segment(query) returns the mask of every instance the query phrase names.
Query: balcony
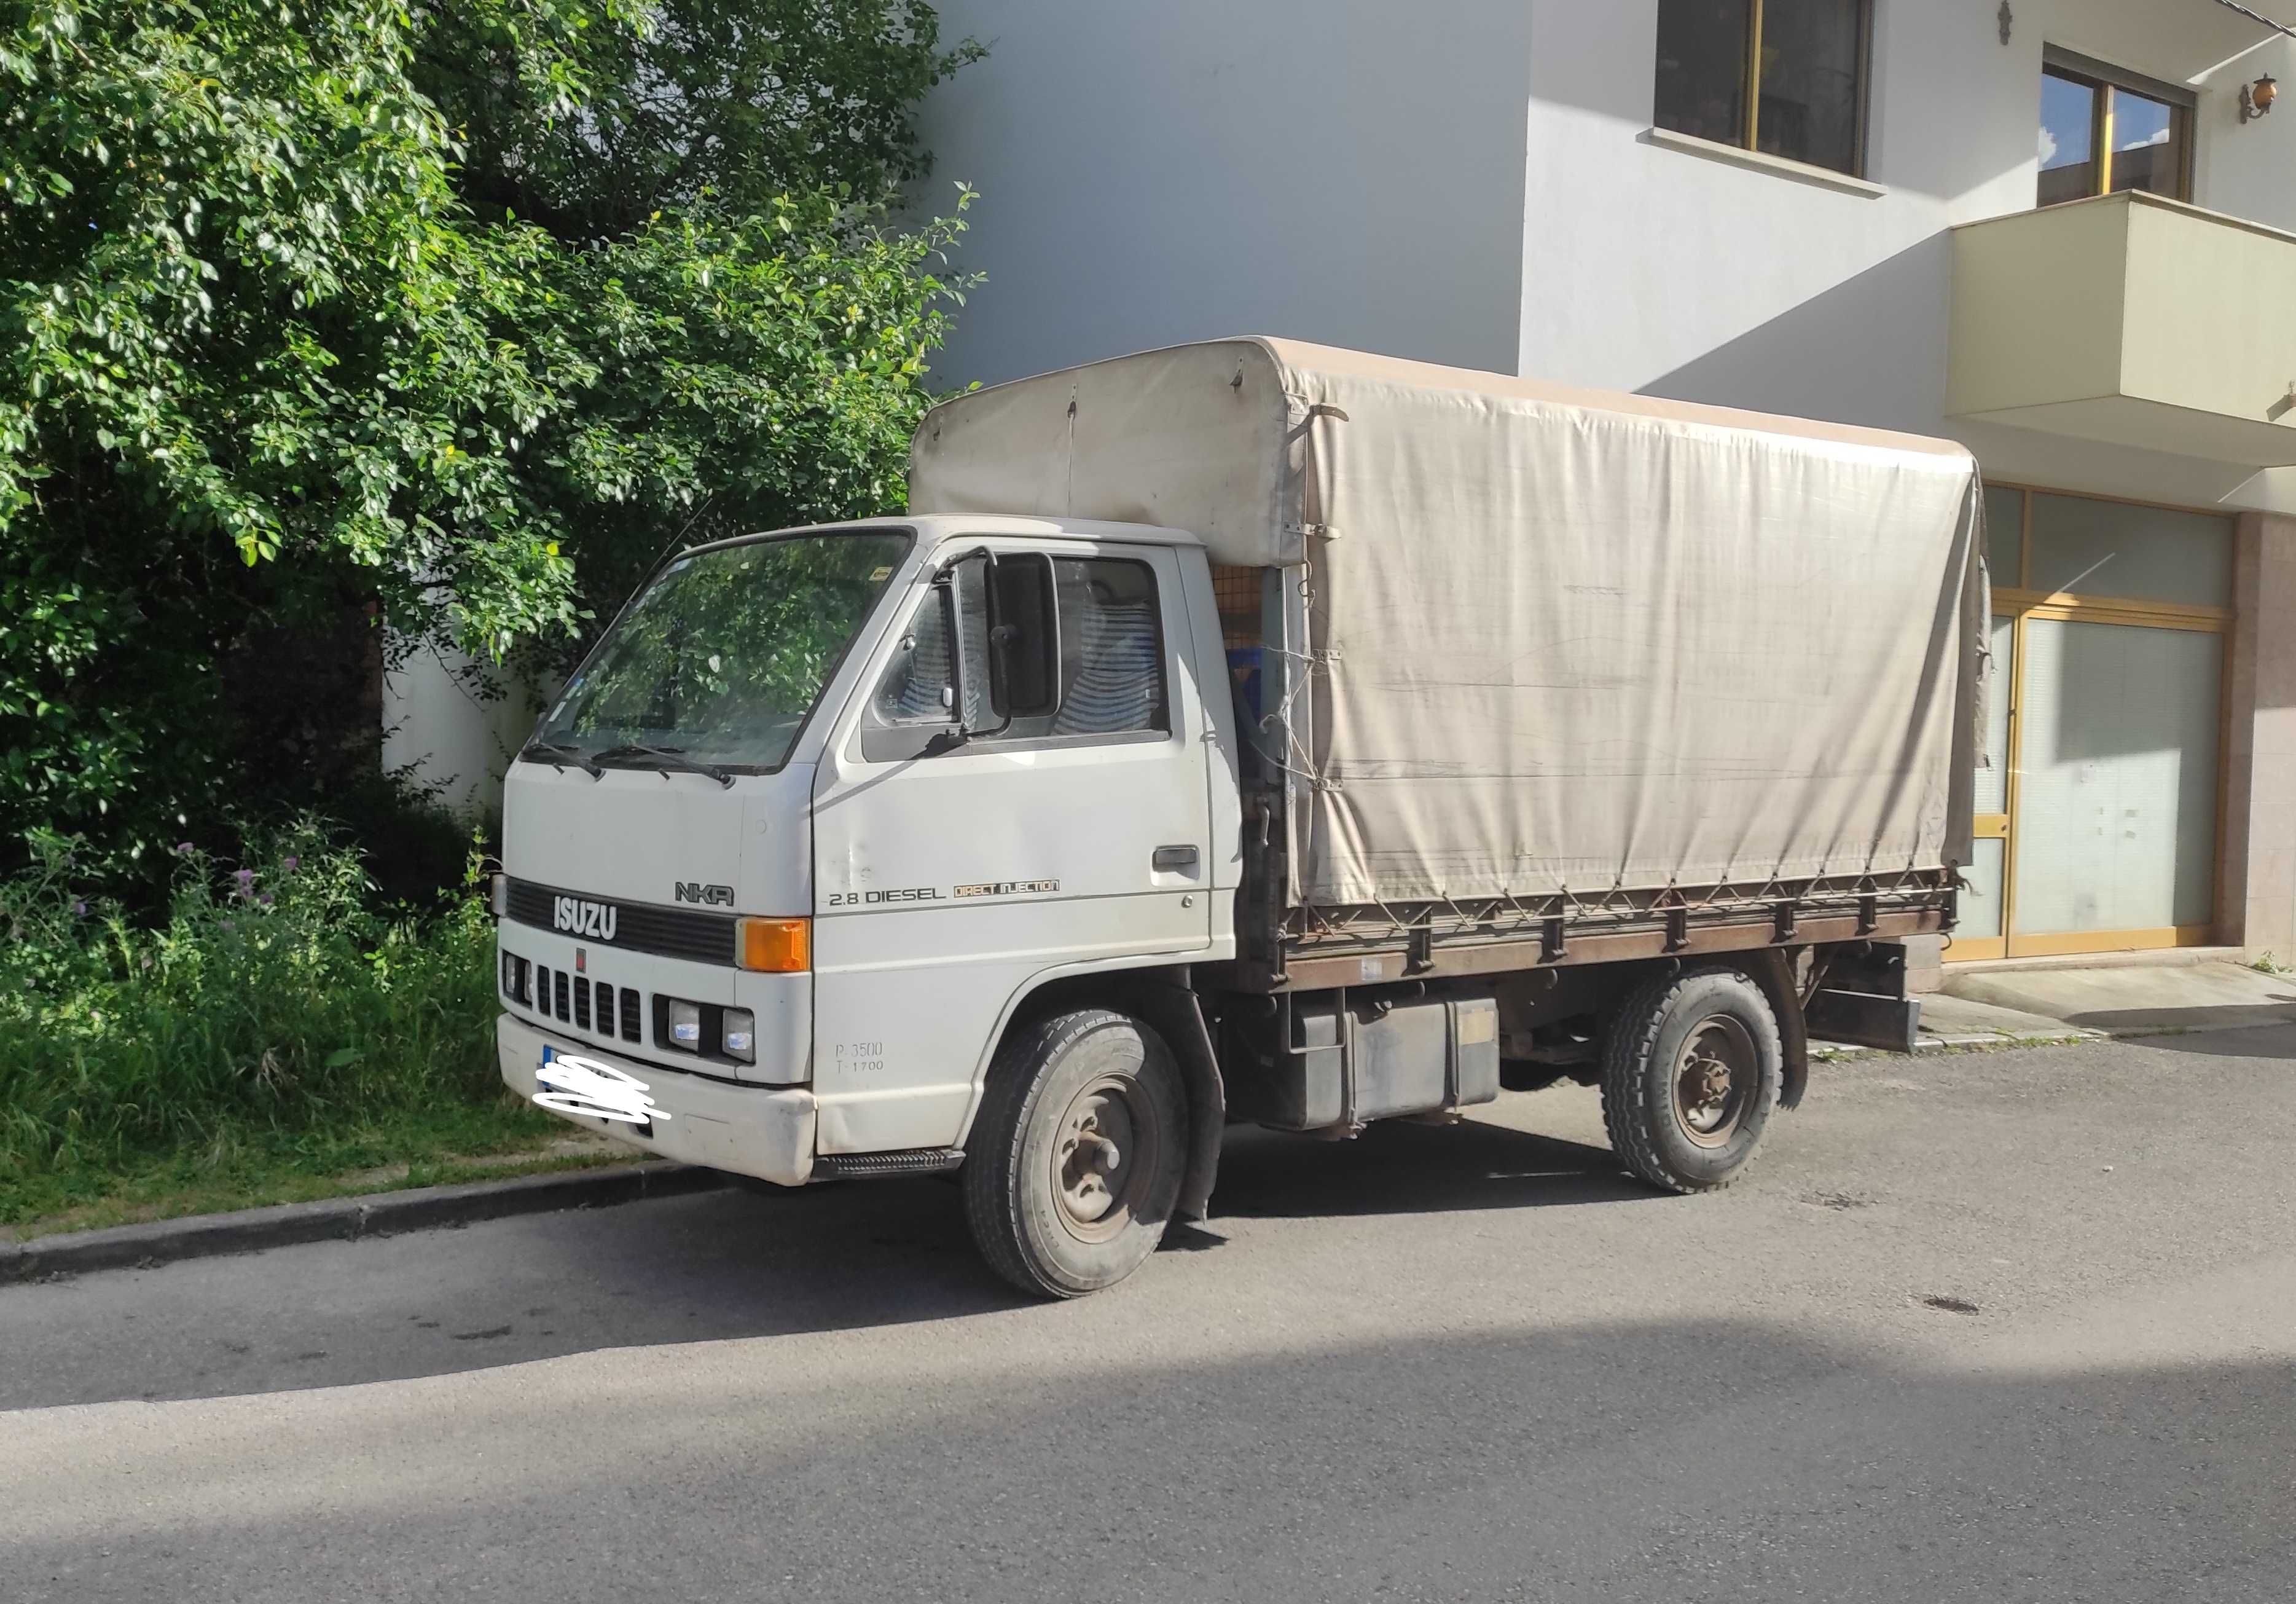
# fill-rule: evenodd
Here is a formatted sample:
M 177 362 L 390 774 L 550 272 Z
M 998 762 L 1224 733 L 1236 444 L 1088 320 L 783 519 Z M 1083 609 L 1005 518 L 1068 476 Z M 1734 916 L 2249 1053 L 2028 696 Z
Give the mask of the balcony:
M 2296 235 L 2140 193 L 2121 193 L 1968 225 L 1954 231 L 1953 299 L 1947 412 L 1952 416 L 2260 468 L 2296 465 Z

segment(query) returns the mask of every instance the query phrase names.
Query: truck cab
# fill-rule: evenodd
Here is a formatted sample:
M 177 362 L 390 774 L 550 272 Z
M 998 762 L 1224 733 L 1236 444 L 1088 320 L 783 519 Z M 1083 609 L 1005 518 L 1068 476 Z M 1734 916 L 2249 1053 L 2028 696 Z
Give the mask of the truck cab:
M 835 1175 L 911 1173 L 957 1167 L 979 1115 L 993 1054 L 1022 1009 L 1086 981 L 1231 959 L 1241 862 L 1235 720 L 1209 565 L 1194 538 L 1168 529 L 1086 521 L 937 515 L 824 526 L 724 542 L 680 554 L 636 599 L 549 710 L 506 780 L 498 1049 L 505 1083 L 565 1116 L 669 1157 L 791 1186 Z M 1067 1205 L 1088 1231 L 1127 1210 L 1129 1183 L 1149 1165 L 1160 1195 L 1192 1145 L 1181 1111 L 1127 1104 L 1121 1084 L 1085 1097 Z

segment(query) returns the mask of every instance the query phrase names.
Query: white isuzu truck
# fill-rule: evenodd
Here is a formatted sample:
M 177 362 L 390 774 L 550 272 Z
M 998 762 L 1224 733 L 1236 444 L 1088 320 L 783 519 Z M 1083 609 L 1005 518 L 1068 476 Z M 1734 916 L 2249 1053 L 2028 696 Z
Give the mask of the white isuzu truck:
M 988 1263 L 1025 1290 L 1061 1297 L 1107 1287 L 1142 1263 L 1171 1219 L 1203 1217 L 1229 1123 L 1344 1138 L 1378 1119 L 1435 1119 L 1564 1075 L 1597 1084 L 1620 1164 L 1651 1185 L 1687 1193 L 1726 1185 L 1803 1090 L 1809 1036 L 1910 1048 L 1903 938 L 1952 930 L 1969 840 L 1988 610 L 1976 466 L 1952 444 L 1244 338 L 1135 356 L 966 394 L 931 411 L 914 442 L 909 513 L 726 540 L 677 553 L 630 603 L 547 713 L 508 778 L 499 919 L 501 1073 L 517 1092 L 660 1155 L 781 1184 L 951 1171 Z

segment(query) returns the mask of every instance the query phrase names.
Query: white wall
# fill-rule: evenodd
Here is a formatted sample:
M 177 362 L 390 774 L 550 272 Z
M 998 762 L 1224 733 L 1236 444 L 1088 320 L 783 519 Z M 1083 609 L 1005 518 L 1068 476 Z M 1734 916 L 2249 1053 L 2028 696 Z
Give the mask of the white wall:
M 1867 196 L 1652 144 L 1657 0 L 1531 0 L 1533 63 L 1529 119 L 1521 370 L 1582 382 L 1964 438 L 1995 476 L 2166 499 L 2212 502 L 2241 489 L 2246 471 L 2005 428 L 1950 424 L 1943 415 L 1952 226 L 2032 207 L 2038 181 L 2038 103 L 2045 42 L 2177 83 L 2209 73 L 2198 120 L 2200 201 L 2276 221 L 2296 200 L 2287 156 L 2296 128 L 2236 122 L 2231 98 L 2253 54 L 2277 55 L 2259 28 L 2209 0 L 2014 0 L 2011 43 L 1999 40 L 1997 0 L 1877 0 L 1867 175 L 1884 193 Z
M 1510 366 L 1515 354 L 1529 12 L 1519 0 L 944 0 L 944 37 L 978 37 L 991 53 L 931 97 L 922 128 L 938 166 L 922 204 L 944 203 L 956 180 L 982 189 L 958 266 L 988 275 L 960 315 L 956 339 L 934 366 L 941 384 L 997 380 L 1160 344 L 1249 333 L 1284 335 L 1486 368 Z
M 420 784 L 440 786 L 440 801 L 467 818 L 498 807 L 504 774 L 511 759 L 531 734 L 540 709 L 535 697 L 522 687 L 512 685 L 503 697 L 481 700 L 458 674 L 471 661 L 458 654 L 441 654 L 422 646 L 384 676 L 382 762 L 386 770 L 406 769 Z
M 2284 229 L 2296 230 L 2296 41 L 2276 37 L 2219 67 L 2200 87 L 2202 162 L 2196 189 L 2196 201 L 2206 207 Z M 2237 111 L 2241 87 L 2268 72 L 2291 96 L 2268 115 L 2242 125 Z

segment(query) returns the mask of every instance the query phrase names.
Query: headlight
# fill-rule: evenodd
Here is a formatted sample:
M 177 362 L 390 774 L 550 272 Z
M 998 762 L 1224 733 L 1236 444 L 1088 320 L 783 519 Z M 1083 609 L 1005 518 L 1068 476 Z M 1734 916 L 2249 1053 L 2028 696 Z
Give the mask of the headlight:
M 503 992 L 512 1000 L 523 1004 L 529 1002 L 529 991 L 530 967 L 528 960 L 504 950 L 501 955 L 501 982 Z
M 693 1053 L 701 1051 L 702 1036 L 701 1007 L 695 1003 L 673 999 L 668 1002 L 668 1013 L 669 1044 Z
M 722 1012 L 722 1046 L 726 1056 L 746 1062 L 754 1062 L 754 1020 L 750 1010 L 728 1008 Z

